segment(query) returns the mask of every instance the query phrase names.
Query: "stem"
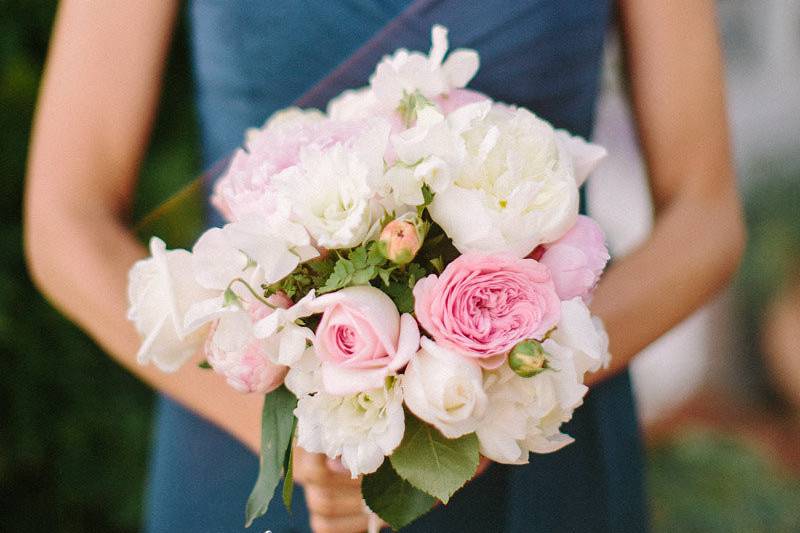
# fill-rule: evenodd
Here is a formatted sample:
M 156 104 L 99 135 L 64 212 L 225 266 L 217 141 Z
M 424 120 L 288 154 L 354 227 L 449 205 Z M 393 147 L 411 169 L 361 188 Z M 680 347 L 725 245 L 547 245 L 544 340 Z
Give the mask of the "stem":
M 234 283 L 240 283 L 246 287 L 246 288 L 255 299 L 273 310 L 277 307 L 268 302 L 268 301 L 258 294 L 255 291 L 250 284 L 241 278 L 237 277 L 232 280 L 226 288 L 227 291 L 232 287 Z

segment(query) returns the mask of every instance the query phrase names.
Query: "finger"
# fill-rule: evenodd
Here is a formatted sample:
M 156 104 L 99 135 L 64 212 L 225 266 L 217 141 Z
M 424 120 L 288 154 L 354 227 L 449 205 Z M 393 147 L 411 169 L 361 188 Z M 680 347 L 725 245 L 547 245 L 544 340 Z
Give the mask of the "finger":
M 361 481 L 351 478 L 350 471 L 338 472 L 333 471 L 326 465 L 326 456 L 319 454 L 311 454 L 307 452 L 297 453 L 294 457 L 293 468 L 294 477 L 297 482 L 304 485 L 309 484 L 353 485 L 358 485 Z M 299 451 L 300 447 L 295 449 Z
M 314 514 L 318 514 L 327 517 L 341 517 L 351 515 L 355 516 L 364 514 L 364 507 L 360 490 L 343 490 L 336 488 L 313 486 L 304 487 L 306 501 L 309 511 Z
M 358 533 L 366 531 L 368 526 L 368 516 L 362 512 L 359 516 L 333 517 L 325 517 L 321 515 L 312 514 L 310 521 L 311 528 L 314 533 Z

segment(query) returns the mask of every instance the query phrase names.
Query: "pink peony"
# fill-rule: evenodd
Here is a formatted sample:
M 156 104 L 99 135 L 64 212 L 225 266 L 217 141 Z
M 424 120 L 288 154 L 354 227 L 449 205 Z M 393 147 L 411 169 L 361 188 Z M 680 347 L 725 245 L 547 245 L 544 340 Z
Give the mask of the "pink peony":
M 414 222 L 409 220 L 395 219 L 386 225 L 383 229 L 379 238 L 384 247 L 384 251 L 386 258 L 395 263 L 400 264 L 407 264 L 415 257 L 421 246 L 421 240 L 419 232 Z
M 549 268 L 559 297 L 563 300 L 568 300 L 580 296 L 587 302 L 610 257 L 604 241 L 604 233 L 594 220 L 586 216 L 580 215 L 571 229 L 558 240 L 542 247 L 540 262 Z
M 327 148 L 339 143 L 346 145 L 365 129 L 365 121 L 336 121 L 325 118 L 318 110 L 302 111 L 298 109 L 289 109 L 273 116 L 262 129 L 250 130 L 245 147 L 236 151 L 227 171 L 216 183 L 211 199 L 212 203 L 228 221 L 240 220 L 254 214 L 268 215 L 274 211 L 271 177 L 298 163 L 301 149 L 307 147 Z
M 420 333 L 416 322 L 410 314 L 401 315 L 390 298 L 379 289 L 369 286 L 354 286 L 317 298 L 312 305 L 325 310 L 317 328 L 314 344 L 318 356 L 322 362 L 321 369 L 323 386 L 328 394 L 345 395 L 382 387 L 387 376 L 392 375 L 404 367 L 419 348 Z
M 244 393 L 268 393 L 281 385 L 288 371 L 288 367 L 273 363 L 270 359 L 263 339 L 257 339 L 251 336 L 243 346 L 232 349 L 226 345 L 225 339 L 218 338 L 216 334 L 221 330 L 219 321 L 213 328 L 207 340 L 205 349 L 207 360 L 214 370 L 225 377 L 228 384 L 238 391 Z M 254 323 L 273 312 L 271 308 L 259 303 L 249 304 L 247 311 L 250 321 Z M 278 307 L 287 308 L 293 304 L 282 292 L 274 295 L 269 299 L 269 303 Z
M 476 358 L 486 368 L 495 368 L 505 360 L 505 356 L 518 342 L 528 339 L 541 339 L 545 333 L 557 324 L 560 314 L 560 303 L 548 269 L 533 259 L 520 259 L 505 255 L 486 255 L 467 253 L 457 258 L 447 266 L 440 276 L 431 275 L 418 281 L 414 289 L 416 316 L 421 326 L 441 345 L 467 356 Z

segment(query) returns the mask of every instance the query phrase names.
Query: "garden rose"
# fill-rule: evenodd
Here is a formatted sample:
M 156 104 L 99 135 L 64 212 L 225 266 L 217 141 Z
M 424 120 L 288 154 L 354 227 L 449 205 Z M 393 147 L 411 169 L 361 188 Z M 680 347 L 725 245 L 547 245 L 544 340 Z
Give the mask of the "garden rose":
M 414 221 L 406 219 L 395 219 L 387 224 L 383 229 L 379 239 L 384 247 L 384 252 L 387 259 L 397 264 L 407 264 L 413 259 L 421 247 L 422 239 Z
M 580 215 L 571 229 L 557 241 L 543 245 L 544 251 L 539 261 L 548 266 L 559 297 L 563 300 L 569 300 L 575 297 L 580 297 L 587 301 L 591 292 L 597 283 L 610 257 L 605 245 L 604 234 L 595 221 L 588 217 Z
M 217 292 L 205 288 L 197 283 L 191 275 L 192 267 L 192 256 L 187 250 L 167 250 L 165 242 L 155 237 L 150 240 L 151 257 L 137 262 L 130 271 L 128 290 L 129 301 L 128 318 L 133 322 L 143 341 L 137 354 L 138 364 L 146 364 L 152 361 L 159 369 L 168 372 L 175 371 L 201 349 L 208 327 L 187 327 L 184 323 L 185 315 L 190 307 L 196 303 L 213 297 Z
M 446 267 L 440 276 L 431 275 L 418 281 L 414 288 L 415 312 L 421 326 L 441 345 L 478 360 L 485 367 L 493 368 L 503 363 L 505 354 L 519 342 L 529 338 L 539 339 L 559 321 L 560 303 L 547 267 L 532 259 L 519 259 L 505 255 L 485 255 L 469 253 L 457 258 Z
M 409 364 L 404 374 L 403 382 L 405 403 L 412 412 L 421 419 L 433 425 L 447 438 L 456 438 L 475 431 L 486 407 L 487 401 L 483 388 L 481 367 L 473 360 L 467 359 L 423 336 L 420 345 L 420 350 Z
M 316 331 L 314 346 L 321 361 L 322 383 L 329 394 L 344 395 L 380 387 L 387 376 L 392 375 L 405 366 L 418 349 L 420 335 L 416 320 L 409 314 L 400 315 L 391 298 L 379 289 L 369 286 L 357 286 L 346 288 L 334 293 L 317 298 L 313 304 L 316 309 L 324 312 Z

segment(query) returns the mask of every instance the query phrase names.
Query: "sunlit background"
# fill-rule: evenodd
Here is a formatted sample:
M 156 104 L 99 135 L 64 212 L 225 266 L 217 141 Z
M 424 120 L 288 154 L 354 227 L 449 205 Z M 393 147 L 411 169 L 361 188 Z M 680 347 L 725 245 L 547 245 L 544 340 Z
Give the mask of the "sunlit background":
M 729 106 L 737 168 L 747 211 L 750 240 L 745 260 L 733 288 L 650 347 L 636 361 L 633 372 L 648 449 L 648 481 L 654 530 L 665 531 L 800 531 L 800 181 L 800 3 L 796 0 L 722 0 L 718 2 L 726 55 Z M 0 24 L 0 531 L 127 532 L 138 531 L 151 428 L 152 393 L 111 362 L 91 341 L 48 306 L 29 283 L 21 253 L 20 204 L 29 127 L 56 2 L 43 0 L 2 0 Z M 613 156 L 590 181 L 591 211 L 607 231 L 613 252 L 622 256 L 645 238 L 653 221 L 645 177 L 620 76 L 618 43 L 611 37 L 595 136 Z M 165 85 L 160 116 L 137 196 L 136 215 L 141 215 L 173 194 L 199 170 L 187 52 L 182 27 L 176 38 Z

